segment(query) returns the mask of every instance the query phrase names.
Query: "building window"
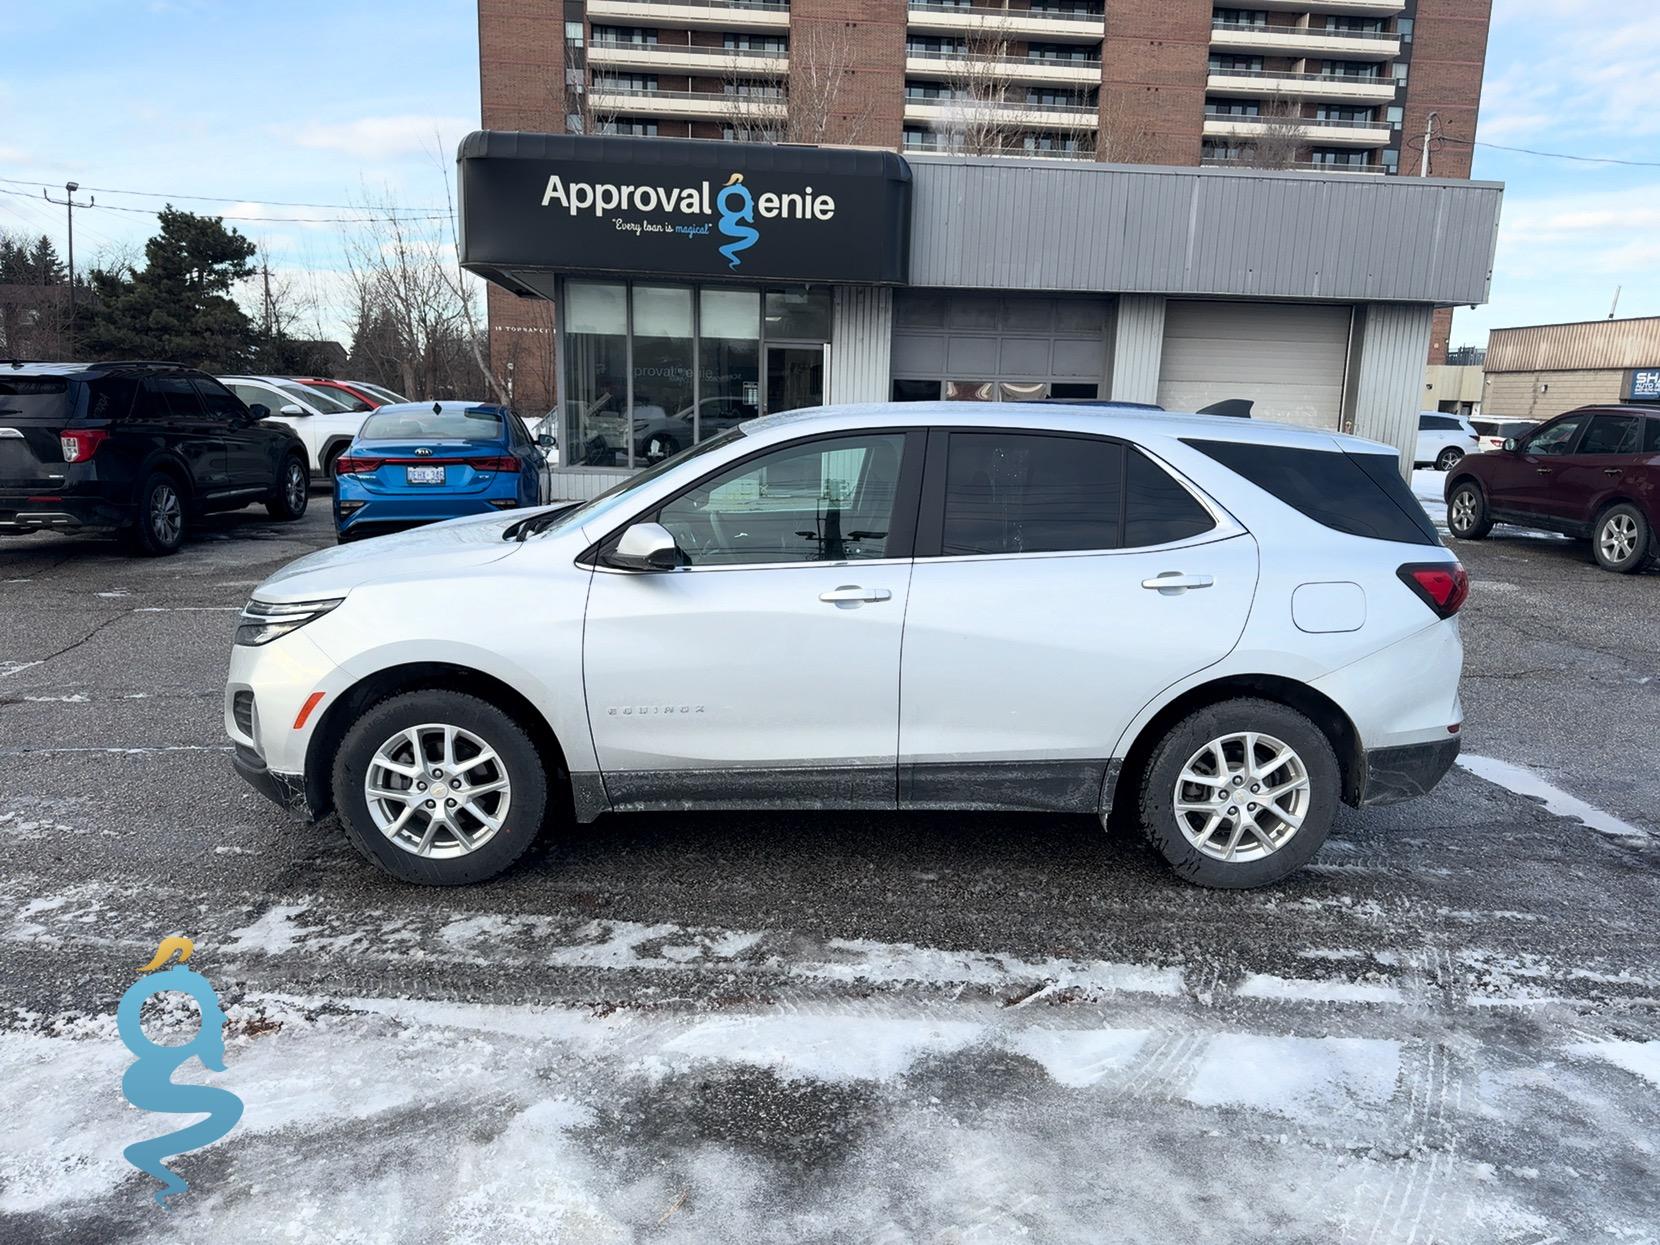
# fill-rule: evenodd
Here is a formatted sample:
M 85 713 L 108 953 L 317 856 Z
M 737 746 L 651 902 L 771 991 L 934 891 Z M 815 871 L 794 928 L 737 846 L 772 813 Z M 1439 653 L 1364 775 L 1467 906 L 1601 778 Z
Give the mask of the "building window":
M 1213 13 L 1213 25 L 1262 27 L 1266 25 L 1267 15 L 1265 11 L 1233 8 L 1214 8 Z
M 831 297 L 827 290 L 802 290 L 766 292 L 764 309 L 766 337 L 770 340 L 788 340 L 827 341 L 830 335 Z
M 658 121 L 635 118 L 615 118 L 597 123 L 594 132 L 599 134 L 610 135 L 655 137 L 659 135 Z
M 698 343 L 699 418 L 695 436 L 700 441 L 756 416 L 760 409 L 760 293 L 754 290 L 702 289 L 699 294 L 700 321 Z
M 1365 167 L 1368 163 L 1365 151 L 1323 149 L 1315 148 L 1311 156 L 1313 163 L 1320 165 L 1348 167 Z
M 1399 151 L 1393 148 L 1388 148 L 1381 151 L 1380 162 L 1389 173 L 1398 173 Z
M 1204 107 L 1207 116 L 1261 116 L 1261 101 L 1251 100 L 1209 100 Z
M 613 466 L 628 464 L 629 448 L 626 435 L 627 367 L 627 290 L 623 285 L 571 281 L 565 285 L 564 333 L 566 357 L 565 426 L 561 430 L 562 461 L 568 464 Z
M 912 35 L 907 38 L 906 48 L 908 54 L 923 56 L 962 55 L 967 53 L 967 42 L 965 38 L 919 35 Z
M 1316 118 L 1320 120 L 1352 122 L 1362 121 L 1369 122 L 1374 120 L 1372 108 L 1329 104 L 1320 104 L 1317 108 Z
M 1021 141 L 1021 150 L 1030 154 L 1058 153 L 1073 154 L 1083 154 L 1087 150 L 1082 139 L 1074 135 L 1039 134 L 1025 134 Z
M 596 44 L 656 45 L 658 41 L 658 32 L 653 29 L 631 27 L 597 26 L 593 26 L 593 39 Z
M 1251 74 L 1260 73 L 1263 68 L 1263 58 L 1259 56 L 1249 56 L 1215 53 L 1209 56 L 1209 70 L 1214 73 L 1244 73 Z
M 726 33 L 723 37 L 723 48 L 729 50 L 744 50 L 783 53 L 787 51 L 787 39 L 782 36 L 773 36 L 738 33 Z
M 1383 33 L 1383 20 L 1376 18 L 1326 15 L 1324 30 L 1331 33 Z
M 1335 77 L 1376 79 L 1380 73 L 1379 67 L 1376 63 L 1326 60 L 1322 62 L 1320 72 L 1322 76 Z
M 1398 18 L 1396 23 L 1398 37 L 1402 43 L 1409 43 L 1413 42 L 1414 18 Z
M 1096 101 L 1089 98 L 1088 94 L 1060 88 L 1034 87 L 1028 89 L 1026 102 L 1034 105 L 1070 108 L 1087 108 L 1094 107 Z
M 692 289 L 684 287 L 659 287 L 640 285 L 633 287 L 630 422 L 635 464 L 656 462 L 692 444 L 695 378 Z
M 784 95 L 783 89 L 777 82 L 743 81 L 727 81 L 722 84 L 723 93 L 730 96 L 739 96 L 782 99 Z
M 955 88 L 942 83 L 922 82 L 907 82 L 905 86 L 905 98 L 923 101 L 947 101 L 958 98 L 961 93 Z
M 639 74 L 604 74 L 596 77 L 593 85 L 596 91 L 640 92 L 654 92 L 658 90 L 658 79 L 655 75 Z
M 933 401 L 940 399 L 941 382 L 937 380 L 893 379 L 891 390 L 891 399 L 896 402 Z
M 569 21 L 564 24 L 566 44 L 575 47 L 582 47 L 584 43 L 584 24 L 579 21 Z
M 1212 139 L 1204 139 L 1202 145 L 1202 161 L 1219 162 L 1245 161 L 1247 155 L 1246 149 L 1242 145 L 1228 140 Z
M 1386 118 L 1391 128 L 1398 129 L 1402 127 L 1404 119 L 1404 107 L 1393 104 L 1386 109 Z
M 1392 67 L 1392 76 L 1397 85 L 1405 84 L 1408 78 L 1409 68 L 1409 63 L 1404 61 L 1396 61 Z
M 1090 55 L 1087 48 L 1081 45 L 1063 45 L 1039 43 L 1028 43 L 1028 59 L 1039 61 L 1067 61 L 1084 62 L 1096 59 Z M 966 41 L 962 49 L 966 53 Z

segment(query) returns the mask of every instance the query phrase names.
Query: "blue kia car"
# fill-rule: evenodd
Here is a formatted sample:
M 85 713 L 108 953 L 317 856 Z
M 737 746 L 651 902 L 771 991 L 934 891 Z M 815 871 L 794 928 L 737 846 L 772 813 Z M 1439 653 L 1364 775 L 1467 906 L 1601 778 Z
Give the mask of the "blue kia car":
M 336 465 L 334 511 L 338 540 L 342 543 L 438 521 L 493 511 L 538 506 L 542 501 L 543 447 L 533 439 L 518 416 L 500 406 L 461 401 L 383 405 L 368 416 Z

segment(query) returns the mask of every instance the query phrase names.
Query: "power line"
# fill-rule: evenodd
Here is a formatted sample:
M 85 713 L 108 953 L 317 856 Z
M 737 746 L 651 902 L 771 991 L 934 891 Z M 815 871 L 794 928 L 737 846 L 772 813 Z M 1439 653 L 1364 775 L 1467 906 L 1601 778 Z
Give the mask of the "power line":
M 296 201 L 280 201 L 264 199 L 207 196 L 179 193 L 149 192 L 107 187 L 89 187 L 84 188 L 93 193 L 112 193 L 130 196 L 206 202 L 239 203 L 257 202 L 271 206 L 279 206 L 350 210 L 361 210 L 361 205 L 351 204 Z M 46 189 L 56 188 L 51 184 L 12 178 L 0 178 L 0 182 Z M 436 207 L 415 207 L 409 208 L 388 209 L 398 214 L 443 211 Z
M 413 221 L 448 221 L 452 217 L 444 212 L 425 215 L 331 217 L 279 217 L 221 214 L 220 219 L 232 221 L 287 224 L 294 223 L 343 223 L 352 224 L 375 223 L 405 223 Z M 98 205 L 98 209 L 159 216 L 159 210 L 105 203 Z M 0 193 L 27 199 L 35 198 L 27 192 L 0 188 Z M 235 200 L 232 202 L 248 202 L 251 200 Z
M 1504 145 L 1478 140 L 1474 141 L 1438 134 L 1435 141 L 1468 146 L 1481 147 L 1516 153 L 1585 163 L 1606 164 L 1634 167 L 1660 167 L 1660 161 L 1648 161 L 1579 155 Z

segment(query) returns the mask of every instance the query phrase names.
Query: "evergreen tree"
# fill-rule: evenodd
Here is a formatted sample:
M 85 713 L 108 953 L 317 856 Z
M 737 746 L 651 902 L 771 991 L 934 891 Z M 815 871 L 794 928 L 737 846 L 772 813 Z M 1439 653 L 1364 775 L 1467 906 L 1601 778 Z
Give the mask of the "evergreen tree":
M 92 300 L 77 334 L 82 353 L 93 358 L 159 358 L 220 372 L 240 369 L 249 357 L 253 327 L 230 293 L 235 282 L 251 277 L 255 244 L 217 218 L 166 207 L 159 214 L 159 232 L 146 243 L 144 269 L 91 273 Z

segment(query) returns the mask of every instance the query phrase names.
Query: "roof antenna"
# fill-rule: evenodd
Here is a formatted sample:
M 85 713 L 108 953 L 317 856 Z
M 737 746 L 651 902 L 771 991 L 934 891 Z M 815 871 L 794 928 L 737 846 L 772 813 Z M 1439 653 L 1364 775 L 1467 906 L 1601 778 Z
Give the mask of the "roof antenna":
M 434 414 L 442 415 L 441 401 L 435 400 L 433 404 L 433 410 Z

